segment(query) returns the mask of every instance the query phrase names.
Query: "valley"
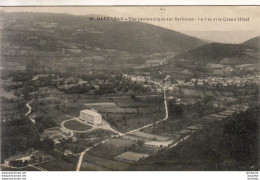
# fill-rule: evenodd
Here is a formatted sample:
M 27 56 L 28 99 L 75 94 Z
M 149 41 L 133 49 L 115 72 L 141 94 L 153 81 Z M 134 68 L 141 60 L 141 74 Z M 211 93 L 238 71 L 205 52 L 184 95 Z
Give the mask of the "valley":
M 231 170 L 252 170 L 259 169 L 258 163 L 251 158 L 242 167 L 229 150 L 223 149 L 232 137 L 236 143 L 237 137 L 232 132 L 242 131 L 247 133 L 241 146 L 248 147 L 248 137 L 256 138 L 257 132 L 253 127 L 258 126 L 257 122 L 259 101 L 259 40 L 259 36 L 240 44 L 207 43 L 202 40 L 174 31 L 142 22 L 106 21 L 92 21 L 86 16 L 75 16 L 67 14 L 35 13 L 2 13 L 1 22 L 3 28 L 1 32 L 1 67 L 1 151 L 1 169 L 6 170 L 76 171 L 171 170 L 225 170 L 225 167 Z M 84 119 L 81 112 L 87 110 L 102 118 L 99 125 Z M 257 145 L 254 141 L 250 146 L 250 156 L 255 158 Z M 218 150 L 222 153 L 229 153 L 226 160 L 215 160 L 214 157 L 219 158 Z M 208 136 L 212 140 L 215 135 L 218 148 L 206 140 Z M 193 157 L 192 146 L 196 147 L 197 159 L 184 157 Z M 201 156 L 198 145 L 202 146 L 202 151 L 208 159 Z M 232 122 L 236 124 L 236 130 L 229 127 Z M 217 166 L 208 166 L 211 162 Z M 223 146 L 222 141 L 227 143 Z

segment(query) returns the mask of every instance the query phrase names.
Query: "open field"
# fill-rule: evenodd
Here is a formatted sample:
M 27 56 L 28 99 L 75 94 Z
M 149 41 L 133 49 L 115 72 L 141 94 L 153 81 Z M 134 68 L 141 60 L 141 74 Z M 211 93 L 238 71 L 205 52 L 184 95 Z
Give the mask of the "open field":
M 109 137 L 111 137 L 111 135 L 115 135 L 115 133 L 111 131 L 102 129 L 93 129 L 93 130 L 83 133 L 78 133 L 76 132 L 74 133 L 77 138 L 82 139 L 107 139 Z
M 116 157 L 113 158 L 116 159 L 116 160 L 125 162 L 132 163 L 139 160 L 143 158 L 145 158 L 149 156 L 148 154 L 144 154 L 128 151 L 126 152 L 125 152 L 116 156 Z
M 150 104 L 145 102 L 140 101 L 140 102 L 129 97 L 127 97 L 123 98 L 113 99 L 115 104 L 120 107 L 123 108 L 134 108 L 141 107 L 145 107 L 149 106 L 147 107 L 154 106 Z
M 116 104 L 112 102 L 99 102 L 95 103 L 88 103 L 84 104 L 88 107 L 89 105 L 90 107 L 93 106 L 116 106 Z
M 41 164 L 39 166 L 49 171 L 75 171 L 76 165 L 76 163 L 69 162 L 62 159 L 59 159 L 49 162 Z
M 149 127 L 142 130 L 142 132 L 146 132 L 145 133 L 169 137 L 170 136 L 171 138 L 174 134 L 174 133 L 187 127 L 190 126 L 196 122 L 194 120 L 194 122 L 187 119 L 182 119 L 171 117 L 168 118 L 170 119 L 162 123 L 158 124 L 156 128 L 152 127 Z
M 106 143 L 109 144 L 116 146 L 117 148 L 131 146 L 134 142 L 130 140 L 124 140 L 121 138 L 117 138 L 115 139 L 111 139 Z
M 130 149 L 129 150 L 136 153 L 148 154 L 150 155 L 155 153 L 159 151 L 158 150 L 161 148 L 157 147 L 153 147 L 144 145 L 140 146 L 138 145 L 136 146 L 135 146 Z
M 109 171 L 111 170 L 107 168 L 102 165 L 95 164 L 95 162 L 85 161 L 83 163 L 82 161 L 81 168 L 80 170 L 83 171 Z
M 150 134 L 139 131 L 137 131 L 130 134 L 137 137 L 145 138 L 143 139 L 150 140 L 155 140 L 162 141 L 166 141 L 170 138 L 166 136 L 162 136 Z
M 89 154 L 85 154 L 83 162 L 81 169 L 81 170 L 85 170 L 84 168 L 88 167 L 87 163 L 89 162 L 104 169 L 104 168 L 110 170 L 122 170 L 120 171 L 126 170 L 129 166 L 129 164 L 128 163 L 120 162 L 113 160 L 103 158 L 95 156 Z M 97 170 L 99 169 L 94 169 Z
M 115 139 L 111 139 L 107 142 L 99 145 L 89 151 L 88 153 L 95 156 L 106 158 L 112 158 L 117 155 L 122 153 L 133 146 L 135 143 L 135 141 L 123 139 L 122 138 L 119 138 Z
M 75 120 L 70 120 L 72 121 L 68 121 L 64 123 L 64 126 L 68 129 L 78 131 L 85 131 L 91 129 L 92 127 L 87 125 L 83 123 L 81 123 Z

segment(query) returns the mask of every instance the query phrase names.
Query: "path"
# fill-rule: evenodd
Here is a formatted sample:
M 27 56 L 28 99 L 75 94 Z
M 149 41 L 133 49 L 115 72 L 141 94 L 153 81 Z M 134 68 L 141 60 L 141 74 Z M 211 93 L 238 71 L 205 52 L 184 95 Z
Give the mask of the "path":
M 65 135 L 64 135 L 60 133 L 59 134 L 55 134 L 51 136 L 50 135 L 50 139 L 54 137 L 54 136 L 58 136 L 59 135 L 63 137 L 65 139 L 66 138 Z
M 162 119 L 156 122 L 156 124 L 160 123 L 167 120 L 168 118 L 168 110 L 166 96 L 165 87 L 164 90 L 164 99 L 165 113 L 165 118 Z M 123 135 L 119 135 L 119 137 L 129 134 L 130 134 L 137 131 L 141 130 L 154 125 L 154 123 L 153 123 L 146 125 L 142 127 L 129 131 L 123 134 L 124 133 L 120 133 Z
M 167 60 L 174 57 L 176 55 L 170 55 L 172 56 L 168 56 L 163 59 L 160 63 L 160 65 L 161 65 L 165 64 L 166 60 Z
M 184 141 L 190 137 L 190 135 L 188 135 L 178 141 L 174 144 L 168 147 L 171 148 L 172 148 L 178 145 L 179 143 Z
M 82 163 L 83 158 L 86 152 L 92 149 L 96 146 L 104 143 L 110 140 L 108 139 L 104 140 L 102 142 L 94 144 L 94 145 L 86 149 L 82 152 L 81 151 L 77 166 L 76 171 L 79 171 Z
M 152 94 L 150 95 L 139 95 L 135 96 L 138 98 L 149 97 L 156 97 L 161 96 L 156 94 Z M 131 97 L 129 96 L 131 95 L 127 96 L 118 96 L 110 97 L 108 98 L 115 99 L 123 99 Z
M 67 138 L 70 138 L 74 136 L 74 132 L 72 130 L 68 129 L 64 126 L 64 123 L 68 121 L 71 121 L 73 119 L 68 119 L 70 120 L 66 120 L 61 123 L 61 130 L 67 133 L 70 133 L 70 136 Z
M 70 133 L 70 136 L 67 138 L 69 138 L 73 137 L 75 132 L 78 133 L 85 133 L 93 130 L 96 129 L 96 126 L 90 124 L 86 124 L 92 126 L 92 128 L 87 130 L 82 131 L 74 130 L 69 129 L 64 126 L 64 125 L 67 121 L 71 121 L 74 120 L 79 122 L 80 123 L 85 124 L 85 123 L 76 118 L 72 118 L 67 120 L 66 120 L 61 123 L 61 130 L 65 132 Z
M 30 119 L 33 124 L 35 124 L 35 119 L 32 118 L 28 115 L 31 113 L 32 109 L 30 105 L 30 102 L 31 104 L 34 100 L 33 98 L 31 101 L 26 104 L 27 109 L 28 107 L 28 112 L 24 115 L 26 116 Z
M 39 167 L 29 164 L 28 166 L 32 167 L 41 171 L 47 171 L 47 170 L 41 167 Z

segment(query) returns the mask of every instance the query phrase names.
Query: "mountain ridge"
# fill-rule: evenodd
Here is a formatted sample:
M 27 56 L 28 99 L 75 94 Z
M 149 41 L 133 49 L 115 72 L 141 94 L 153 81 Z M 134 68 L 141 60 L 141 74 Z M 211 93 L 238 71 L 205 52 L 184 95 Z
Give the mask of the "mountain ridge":
M 174 51 L 177 52 L 184 52 L 207 43 L 197 38 L 183 34 L 179 32 L 150 24 L 138 22 L 122 21 L 105 21 L 89 20 L 88 16 L 84 16 L 65 14 L 41 13 L 24 13 L 20 12 L 18 13 L 4 13 L 4 18 L 8 19 L 14 19 L 17 23 L 31 28 L 36 27 L 31 24 L 36 24 L 41 22 L 52 23 L 57 23 L 57 27 L 52 28 L 58 33 L 54 32 L 54 40 L 62 38 L 62 35 L 66 35 L 70 42 L 87 44 L 89 46 L 104 48 L 109 48 L 127 51 L 137 53 L 149 53 Z M 102 33 L 96 34 L 86 30 L 88 28 Z M 76 32 L 79 28 L 82 32 L 80 33 Z
M 259 37 L 255 37 L 245 42 L 240 44 L 218 43 L 211 43 L 198 47 L 186 52 L 180 54 L 175 57 L 175 59 L 185 59 L 204 62 L 216 63 L 220 63 L 224 59 L 229 59 L 241 61 L 241 62 L 238 63 L 243 63 L 242 61 L 245 61 L 245 63 L 255 63 L 259 58 L 259 56 L 256 56 L 258 50 L 256 46 L 256 45 L 258 41 Z
M 259 51 L 260 45 L 260 36 L 256 36 L 256 37 L 250 39 L 240 44 L 244 44 L 243 45 L 254 49 L 258 49 Z

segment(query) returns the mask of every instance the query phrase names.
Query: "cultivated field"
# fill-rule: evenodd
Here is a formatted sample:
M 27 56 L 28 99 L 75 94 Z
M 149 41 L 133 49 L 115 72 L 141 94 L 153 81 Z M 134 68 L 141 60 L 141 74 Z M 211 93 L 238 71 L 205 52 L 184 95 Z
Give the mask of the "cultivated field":
M 88 165 L 88 161 L 89 162 L 93 164 L 94 164 L 100 168 L 108 170 L 122 170 L 120 171 L 126 170 L 129 166 L 129 164 L 128 163 L 120 162 L 113 160 L 108 159 L 95 156 L 89 154 L 85 154 L 83 162 L 81 169 L 82 171 L 86 169 L 85 168 L 89 169 L 94 168 L 93 170 L 99 170 L 94 167 L 96 166 L 91 165 Z
M 73 162 L 66 161 L 62 159 L 56 159 L 56 160 L 49 162 L 41 164 L 39 166 L 49 171 L 75 171 L 76 166 L 76 162 L 77 161 Z
M 166 136 L 162 136 L 150 134 L 139 131 L 137 131 L 130 134 L 137 137 L 140 137 L 147 140 L 155 140 L 162 141 L 166 141 L 170 138 Z
M 168 117 L 170 118 L 166 121 L 162 123 L 160 123 L 155 127 L 157 128 L 150 127 L 143 129 L 142 132 L 146 132 L 145 133 L 157 135 L 169 137 L 173 137 L 174 133 L 187 127 L 190 126 L 196 122 L 198 121 L 195 121 L 193 122 L 187 119 L 183 119 L 171 117 Z
M 132 147 L 135 143 L 135 141 L 123 139 L 122 138 L 118 138 L 116 139 L 111 139 L 107 142 L 97 146 L 89 151 L 88 153 L 92 155 L 100 157 L 105 158 L 111 159 L 112 158 L 115 156 L 124 152 L 128 149 Z

